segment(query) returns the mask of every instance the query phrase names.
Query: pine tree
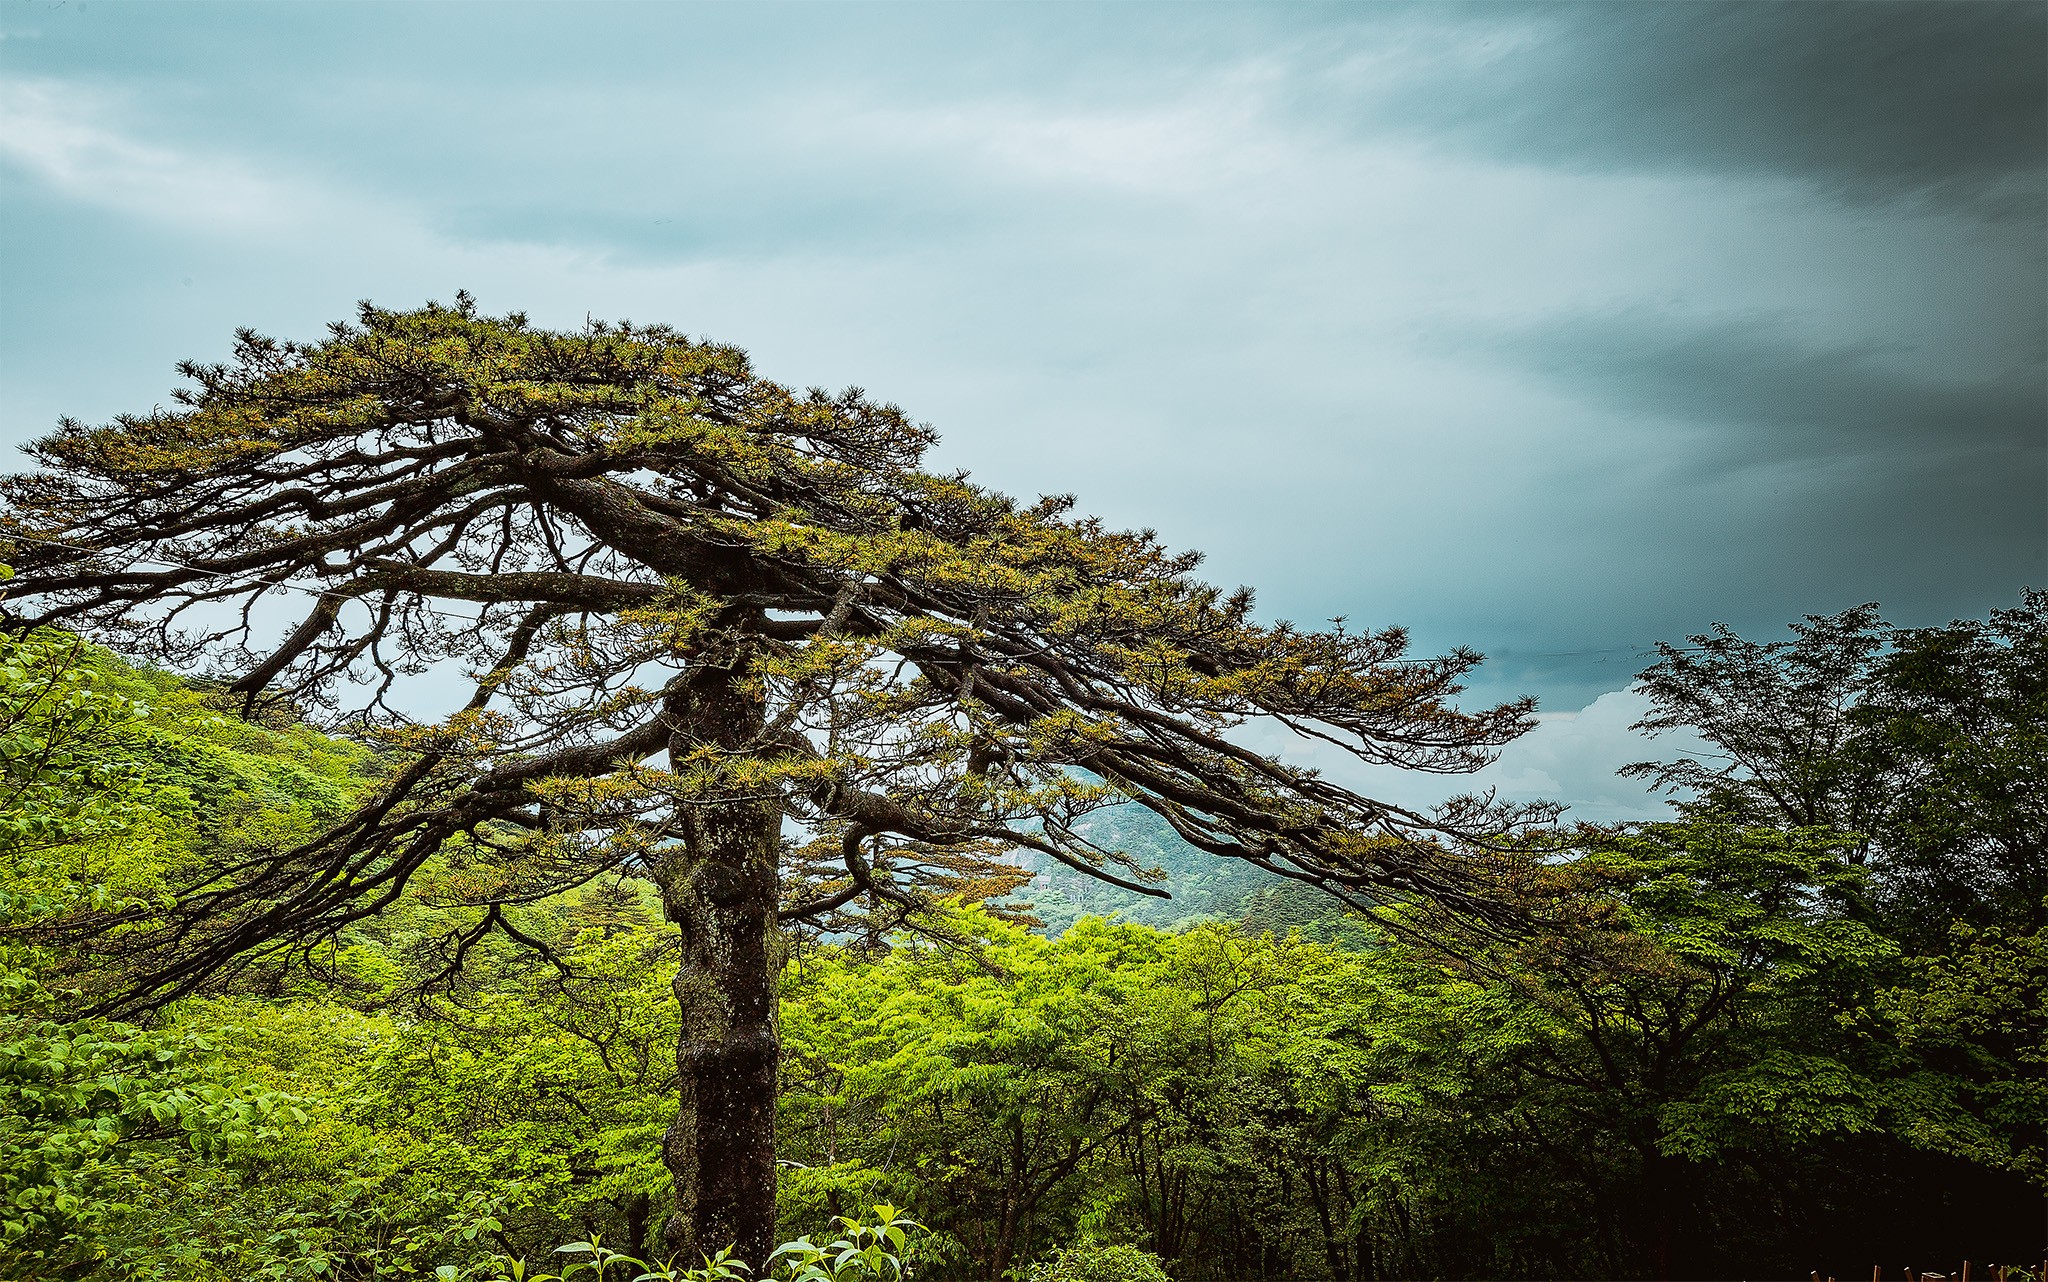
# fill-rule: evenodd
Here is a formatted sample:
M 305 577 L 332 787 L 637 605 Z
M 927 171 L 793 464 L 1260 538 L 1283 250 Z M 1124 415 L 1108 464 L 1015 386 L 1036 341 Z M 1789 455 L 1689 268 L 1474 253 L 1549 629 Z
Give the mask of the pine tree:
M 1526 700 L 1475 714 L 1452 703 L 1477 654 L 1407 659 L 1405 634 L 1259 623 L 1249 590 L 1226 594 L 1193 578 L 1197 557 L 1073 514 L 1069 498 L 1022 503 L 920 466 L 933 433 L 859 391 L 798 393 L 756 376 L 743 353 L 655 326 L 594 324 L 568 334 L 479 313 L 465 295 L 452 308 L 373 309 L 308 345 L 240 333 L 230 364 L 180 366 L 193 385 L 175 406 L 92 426 L 68 420 L 30 449 L 39 469 L 3 483 L 17 623 L 73 626 L 158 662 L 216 676 L 245 704 L 360 726 L 394 761 L 382 791 L 316 840 L 197 870 L 166 911 L 73 921 L 120 958 L 97 1008 L 126 1014 L 185 995 L 258 957 L 305 949 L 394 904 L 426 868 L 475 915 L 443 948 L 451 963 L 525 903 L 620 872 L 652 880 L 680 934 L 681 1106 L 663 1148 L 678 1193 L 666 1243 L 687 1251 L 733 1243 L 759 1266 L 773 1231 L 777 973 L 791 924 L 902 919 L 935 894 L 1015 886 L 1004 852 L 1021 849 L 1153 894 L 1135 860 L 1090 844 L 1077 821 L 1109 803 L 1143 804 L 1200 851 L 1245 861 L 1362 903 L 1406 894 L 1454 905 L 1479 902 L 1481 871 L 1460 835 L 1499 817 L 1473 801 L 1417 814 L 1245 748 L 1231 731 L 1257 717 L 1339 744 L 1363 760 L 1437 772 L 1470 771 L 1530 724 Z M 446 716 L 405 715 L 460 668 L 467 683 Z

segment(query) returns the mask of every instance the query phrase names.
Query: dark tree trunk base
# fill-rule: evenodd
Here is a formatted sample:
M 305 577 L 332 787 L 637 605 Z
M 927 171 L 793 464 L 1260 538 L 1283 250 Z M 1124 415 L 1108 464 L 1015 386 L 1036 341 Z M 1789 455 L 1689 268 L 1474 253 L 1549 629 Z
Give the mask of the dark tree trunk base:
M 664 1228 L 664 1246 L 687 1264 L 730 1245 L 759 1274 L 774 1243 L 777 1172 L 775 1114 L 780 1049 L 777 1022 L 777 981 L 782 951 L 777 926 L 781 808 L 775 799 L 738 798 L 717 805 L 685 807 L 682 849 L 658 871 L 666 916 L 681 928 L 683 958 L 673 987 L 683 1016 L 677 1052 L 681 1106 L 663 1141 L 663 1157 L 675 1183 L 676 1209 Z M 680 772 L 690 751 L 702 747 L 744 752 L 764 726 L 760 702 L 735 688 L 736 670 L 707 669 L 672 710 L 677 725 L 670 756 Z

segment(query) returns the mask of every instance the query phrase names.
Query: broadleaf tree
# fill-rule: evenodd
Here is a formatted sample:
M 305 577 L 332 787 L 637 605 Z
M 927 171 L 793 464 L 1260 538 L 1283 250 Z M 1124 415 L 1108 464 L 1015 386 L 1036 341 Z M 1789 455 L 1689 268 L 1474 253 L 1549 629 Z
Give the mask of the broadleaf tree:
M 388 753 L 389 775 L 373 797 L 312 841 L 224 855 L 190 875 L 169 911 L 140 906 L 65 925 L 108 959 L 96 1009 L 125 1015 L 198 990 L 258 958 L 301 957 L 424 884 L 468 914 L 440 946 L 449 972 L 491 931 L 514 933 L 519 905 L 604 878 L 649 878 L 679 931 L 680 1107 L 662 1152 L 677 1187 L 667 1246 L 692 1251 L 733 1243 L 757 1266 L 770 1246 L 775 1182 L 776 979 L 786 930 L 803 922 L 853 930 L 864 912 L 890 924 L 947 892 L 1013 885 L 1016 850 L 1155 894 L 1142 869 L 1077 830 L 1089 810 L 1131 801 L 1157 812 L 1190 844 L 1365 903 L 1401 896 L 1483 906 L 1485 846 L 1469 841 L 1513 819 L 1471 798 L 1425 813 L 1381 802 L 1246 747 L 1232 730 L 1259 717 L 1382 764 L 1446 773 L 1474 770 L 1530 723 L 1527 701 L 1468 712 L 1453 701 L 1477 654 L 1409 659 L 1404 633 L 1261 623 L 1248 590 L 1224 593 L 1195 579 L 1196 557 L 1075 514 L 1065 497 L 1025 504 L 922 466 L 932 431 L 860 393 L 797 392 L 758 376 L 740 350 L 628 322 L 557 333 L 458 303 L 397 312 L 369 307 L 312 344 L 239 333 L 229 363 L 185 365 L 176 404 L 95 426 L 68 420 L 29 448 L 35 467 L 0 486 L 15 624 L 69 626 L 153 661 L 219 680 L 249 708 L 355 725 Z
M 1652 708 L 1635 729 L 1691 731 L 1705 740 L 1705 753 L 1623 768 L 1675 794 L 1683 813 L 1789 828 L 1827 826 L 1857 835 L 1856 859 L 1871 868 L 1870 911 L 1921 948 L 1940 949 L 1954 920 L 2034 933 L 2048 920 L 2048 816 L 2041 799 L 2048 751 L 2048 591 L 2026 589 L 2015 606 L 1937 627 L 1894 628 L 1869 604 L 1793 624 L 1791 640 L 1753 642 L 1718 624 L 1685 646 L 1659 645 L 1659 661 L 1638 677 Z

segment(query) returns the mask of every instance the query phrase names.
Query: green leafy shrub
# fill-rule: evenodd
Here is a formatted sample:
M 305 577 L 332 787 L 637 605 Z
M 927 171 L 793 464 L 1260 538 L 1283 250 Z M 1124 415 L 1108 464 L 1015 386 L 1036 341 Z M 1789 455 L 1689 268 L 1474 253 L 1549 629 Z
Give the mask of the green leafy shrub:
M 834 1222 L 841 1235 L 829 1244 L 817 1245 L 806 1237 L 778 1246 L 769 1259 L 788 1270 L 791 1282 L 866 1282 L 871 1279 L 895 1282 L 903 1277 L 905 1260 L 910 1253 L 910 1233 L 925 1227 L 903 1216 L 898 1208 L 887 1204 L 873 1205 L 874 1219 L 869 1223 L 857 1217 L 835 1217 Z
M 856 1217 L 835 1217 L 833 1223 L 840 1234 L 828 1244 L 817 1244 L 807 1236 L 779 1245 L 769 1257 L 770 1276 L 789 1282 L 901 1282 L 913 1246 L 911 1234 L 925 1229 L 889 1204 L 876 1204 L 872 1222 Z M 622 1279 L 642 1269 L 630 1282 L 748 1282 L 747 1264 L 732 1258 L 732 1248 L 722 1249 L 693 1269 L 674 1262 L 649 1262 L 606 1248 L 598 1238 L 557 1246 L 556 1253 L 576 1257 L 558 1274 L 528 1274 L 524 1259 L 495 1257 L 496 1276 L 514 1282 L 568 1282 L 582 1275 L 601 1282 L 617 1268 Z
M 1170 1282 L 1158 1256 L 1127 1245 L 1091 1245 L 1066 1247 L 1049 1260 L 1034 1264 L 1028 1282 Z

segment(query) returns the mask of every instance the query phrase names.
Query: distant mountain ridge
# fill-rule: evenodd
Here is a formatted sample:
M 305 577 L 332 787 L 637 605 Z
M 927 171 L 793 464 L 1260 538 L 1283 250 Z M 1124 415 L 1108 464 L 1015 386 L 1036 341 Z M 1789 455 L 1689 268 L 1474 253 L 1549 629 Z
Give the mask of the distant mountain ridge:
M 1097 810 L 1075 826 L 1076 831 L 1101 848 L 1129 853 L 1141 866 L 1161 869 L 1166 879 L 1155 884 L 1172 896 L 1169 900 L 1138 894 L 1090 877 L 1031 851 L 1019 851 L 1019 863 L 1035 873 L 1032 883 L 1011 898 L 1031 903 L 1047 937 L 1057 937 L 1083 916 L 1114 917 L 1171 931 L 1206 920 L 1238 921 L 1253 929 L 1284 933 L 1293 928 L 1322 939 L 1346 932 L 1345 908 L 1329 895 L 1244 861 L 1213 856 L 1188 844 L 1156 813 L 1133 803 Z

